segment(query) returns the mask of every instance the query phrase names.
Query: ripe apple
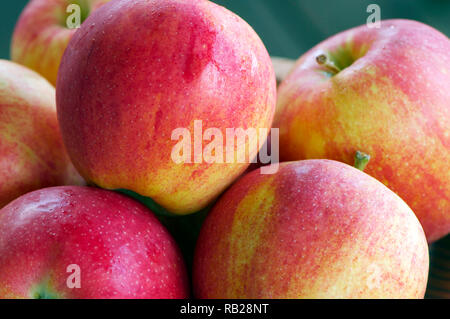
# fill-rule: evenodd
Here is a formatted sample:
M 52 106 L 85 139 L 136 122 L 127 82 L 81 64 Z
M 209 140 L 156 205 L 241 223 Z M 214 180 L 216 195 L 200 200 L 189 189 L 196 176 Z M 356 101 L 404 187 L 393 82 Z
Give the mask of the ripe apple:
M 394 193 L 378 181 L 355 168 L 339 162 L 327 160 L 308 160 L 304 161 L 281 163 L 277 174 L 264 176 L 257 171 L 251 172 L 236 183 L 221 197 L 208 216 L 201 230 L 194 259 L 193 282 L 195 296 L 201 298 L 396 298 L 423 298 L 427 282 L 428 268 L 428 246 L 422 227 L 411 209 Z
M 362 26 L 340 33 L 317 45 L 299 59 L 294 69 L 279 88 L 279 98 L 273 127 L 280 127 L 280 157 L 283 161 L 325 158 L 351 163 L 357 150 L 370 154 L 371 159 L 365 171 L 383 183 L 400 196 L 414 210 L 422 225 L 430 243 L 450 232 L 450 41 L 447 36 L 428 26 L 418 22 L 406 20 L 383 20 L 379 29 Z
M 70 18 L 72 12 L 70 5 L 78 5 L 80 9 L 80 22 L 83 22 L 90 13 L 110 0 L 30 0 L 19 18 L 14 31 L 11 47 L 11 59 L 16 62 L 26 66 L 38 72 L 54 85 L 56 84 L 57 73 L 61 58 L 66 47 L 70 39 L 77 29 L 70 29 L 67 23 L 67 19 Z
M 245 162 L 221 163 L 209 163 L 204 160 L 188 163 L 175 163 L 171 156 L 177 141 L 172 139 L 174 130 L 182 128 L 195 137 L 194 123 L 200 122 L 205 130 L 215 128 L 225 136 L 227 128 L 258 129 L 271 127 L 276 101 L 276 79 L 270 58 L 262 42 L 252 28 L 240 18 L 224 8 L 206 0 L 178 0 L 128 1 L 116 0 L 102 6 L 88 18 L 71 40 L 62 60 L 57 85 L 57 99 L 58 117 L 64 141 L 71 158 L 83 177 L 106 189 L 127 189 L 151 198 L 170 212 L 178 214 L 192 213 L 206 207 L 242 173 L 259 150 L 249 138 L 245 144 L 235 145 L 228 154 L 239 156 L 247 148 L 249 160 Z
M 36 73 L 24 67 L 9 61 L 0 60 L 0 179 L 0 208 L 19 196 L 30 191 L 44 187 L 68 184 L 80 184 L 84 182 L 71 163 L 63 145 L 59 130 L 56 113 L 55 98 L 55 89 L 42 77 Z
M 141 204 L 123 195 L 110 191 L 89 187 L 64 186 L 43 189 L 29 193 L 15 200 L 0 211 L 0 298 L 7 298 L 184 298 L 188 297 L 188 281 L 185 266 L 174 240 L 151 212 Z

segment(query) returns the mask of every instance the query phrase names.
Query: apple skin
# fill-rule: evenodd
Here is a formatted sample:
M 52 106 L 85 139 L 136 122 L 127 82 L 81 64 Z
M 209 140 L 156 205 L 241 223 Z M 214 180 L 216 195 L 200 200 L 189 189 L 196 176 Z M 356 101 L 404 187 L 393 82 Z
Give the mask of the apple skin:
M 58 117 L 64 141 L 72 160 L 82 176 L 103 188 L 112 189 L 127 189 L 151 198 L 170 212 L 177 214 L 193 213 L 206 207 L 237 178 L 245 171 L 249 163 L 175 163 L 171 157 L 172 148 L 179 142 L 170 138 L 174 129 L 186 127 L 194 137 L 193 125 L 195 120 L 201 120 L 204 128 L 218 128 L 225 137 L 226 128 L 271 128 L 276 102 L 276 78 L 270 58 L 261 40 L 246 22 L 226 9 L 208 1 L 178 0 L 156 1 L 117 1 L 110 2 L 94 12 L 85 22 L 71 40 L 62 60 L 57 85 L 57 99 Z M 257 155 L 258 148 L 249 145 L 250 160 Z M 234 154 L 239 153 L 235 144 Z
M 199 298 L 288 298 L 423 298 L 427 282 L 428 268 L 428 246 L 422 227 L 413 212 L 398 196 L 372 177 L 346 164 L 329 160 L 308 160 L 281 163 L 278 173 L 271 175 L 263 175 L 257 170 L 245 176 L 230 188 L 215 205 L 202 227 L 195 252 L 193 271 L 194 295 Z
M 56 82 L 58 69 L 64 51 L 69 41 L 77 29 L 69 29 L 66 24 L 66 20 L 71 13 L 66 12 L 68 4 L 76 4 L 80 5 L 81 11 L 91 12 L 110 0 L 30 0 L 20 16 L 14 30 L 11 46 L 11 58 L 13 61 L 26 66 L 31 69 L 39 73 L 55 86 Z
M 412 209 L 420 220 L 430 243 L 448 234 L 450 229 L 450 42 L 447 37 L 429 26 L 410 20 L 383 20 L 380 29 L 370 29 L 365 26 L 358 27 L 336 35 L 316 46 L 299 59 L 294 69 L 281 85 L 278 92 L 279 98 L 273 127 L 280 127 L 280 157 L 282 161 L 325 158 L 352 164 L 354 155 L 357 150 L 370 154 L 371 159 L 365 171 L 386 185 L 400 196 Z M 328 76 L 315 61 L 316 56 L 321 52 L 356 61 L 333 77 Z
M 40 75 L 18 64 L 0 59 L 0 156 L 1 160 L 0 171 L 0 208 L 16 198 L 30 191 L 45 187 L 72 184 L 78 185 L 85 183 L 71 163 L 63 145 L 57 121 L 55 101 L 55 89 Z
M 46 296 L 57 298 L 107 299 L 112 298 L 187 298 L 189 290 L 186 269 L 176 243 L 150 210 L 132 199 L 114 192 L 90 187 L 64 186 L 43 189 L 26 194 L 0 210 L 0 298 L 35 298 Z M 80 268 L 81 288 L 68 288 L 66 283 L 69 276 L 67 266 L 76 263 Z

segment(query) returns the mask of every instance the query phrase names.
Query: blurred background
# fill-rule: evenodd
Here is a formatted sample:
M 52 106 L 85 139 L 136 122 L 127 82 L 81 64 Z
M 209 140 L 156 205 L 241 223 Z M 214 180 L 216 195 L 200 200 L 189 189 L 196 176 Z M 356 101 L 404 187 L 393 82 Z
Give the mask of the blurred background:
M 372 3 L 378 4 L 381 8 L 381 19 L 402 18 L 418 20 L 434 27 L 450 37 L 450 0 L 296 0 L 213 0 L 218 4 L 222 5 L 241 16 L 253 27 L 263 40 L 271 55 L 293 58 L 297 58 L 304 52 L 319 42 L 340 31 L 365 23 L 370 13 L 366 12 L 367 6 Z M 29 0 L 15 0 L 13 1 L 2 1 L 0 13 L 0 58 L 9 60 L 9 47 L 15 23 L 20 13 Z

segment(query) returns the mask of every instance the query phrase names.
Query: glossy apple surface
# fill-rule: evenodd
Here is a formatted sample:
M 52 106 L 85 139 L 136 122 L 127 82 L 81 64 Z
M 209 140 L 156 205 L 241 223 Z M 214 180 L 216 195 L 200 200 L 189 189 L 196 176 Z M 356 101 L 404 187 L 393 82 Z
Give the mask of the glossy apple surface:
M 166 209 L 177 214 L 191 213 L 206 207 L 244 171 L 259 149 L 253 144 L 254 138 L 229 150 L 233 157 L 247 150 L 250 155 L 245 163 L 208 163 L 202 158 L 195 164 L 194 121 L 202 121 L 203 130 L 214 128 L 222 133 L 224 149 L 227 128 L 256 129 L 263 128 L 270 129 L 275 108 L 276 81 L 271 60 L 262 42 L 250 26 L 235 14 L 209 1 L 200 0 L 134 1 L 114 0 L 94 12 L 85 22 L 72 39 L 62 60 L 57 86 L 58 117 L 64 141 L 71 158 L 83 177 L 104 188 L 112 189 L 123 188 L 151 198 Z M 171 140 L 175 129 L 187 129 L 192 141 L 190 163 L 176 164 L 171 155 L 179 140 Z M 203 148 L 210 142 L 204 141 Z
M 271 175 L 263 175 L 257 170 L 246 175 L 231 187 L 219 200 L 203 224 L 197 244 L 193 269 L 193 282 L 195 295 L 199 298 L 327 298 L 423 298 L 426 288 L 429 264 L 427 243 L 422 227 L 411 209 L 394 193 L 374 178 L 354 168 L 339 162 L 327 160 L 308 160 L 296 162 L 281 163 L 278 173 Z
M 450 41 L 447 36 L 428 26 L 415 21 L 403 20 L 383 20 L 379 29 L 362 26 L 340 33 L 319 44 L 301 57 L 293 70 L 280 87 L 274 127 L 280 127 L 280 157 L 283 161 L 320 158 L 327 158 L 352 164 L 356 150 L 370 154 L 371 160 L 364 171 L 383 183 L 400 196 L 412 209 L 418 217 L 430 242 L 450 233 Z M 323 53 L 341 72 L 331 72 L 316 62 L 316 58 Z
M 56 85 L 57 73 L 60 62 L 65 49 L 70 39 L 76 31 L 76 29 L 68 29 L 67 20 L 75 11 L 71 9 L 67 12 L 69 5 L 74 4 L 79 6 L 80 10 L 80 22 L 82 23 L 90 13 L 110 0 L 30 0 L 20 16 L 14 30 L 11 46 L 11 59 L 14 61 L 38 72 L 54 85 Z
M 84 182 L 71 163 L 63 145 L 57 121 L 55 102 L 55 89 L 42 77 L 36 73 L 20 65 L 4 60 L 0 60 L 0 197 L 0 208 L 12 200 L 30 191 L 45 187 L 69 184 L 81 184 Z
M 26 194 L 0 210 L 0 297 L 5 298 L 154 298 L 188 298 L 188 281 L 184 264 L 177 246 L 167 231 L 147 208 L 126 196 L 110 191 L 87 187 L 66 186 L 43 189 Z M 77 273 L 66 271 L 70 265 L 78 265 L 80 288 L 69 287 L 67 283 L 76 283 L 76 278 L 68 278 Z

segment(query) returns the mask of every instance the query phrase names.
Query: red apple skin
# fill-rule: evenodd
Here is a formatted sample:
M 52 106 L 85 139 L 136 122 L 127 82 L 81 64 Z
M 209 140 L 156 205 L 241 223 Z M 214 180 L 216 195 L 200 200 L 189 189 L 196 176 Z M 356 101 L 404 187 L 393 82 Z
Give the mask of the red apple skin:
M 176 164 L 171 157 L 172 148 L 179 142 L 170 140 L 173 129 L 187 128 L 194 137 L 194 120 L 202 120 L 203 128 L 218 128 L 225 137 L 226 128 L 271 128 L 276 101 L 276 79 L 269 55 L 260 39 L 247 23 L 229 11 L 209 1 L 178 0 L 156 1 L 125 1 L 117 0 L 104 5 L 90 16 L 71 40 L 62 60 L 57 87 L 57 99 L 58 117 L 64 141 L 71 158 L 83 177 L 104 188 L 110 189 L 123 188 L 151 198 L 168 210 L 177 214 L 192 213 L 204 208 L 245 171 L 249 163 Z M 250 159 L 256 156 L 258 149 L 250 147 Z
M 84 184 L 83 180 L 72 165 L 63 145 L 57 121 L 55 101 L 55 89 L 42 77 L 36 73 L 18 64 L 0 59 L 0 180 L 0 209 L 14 199 L 30 191 L 45 187 L 72 184 Z
M 24 65 L 45 77 L 48 81 L 54 85 L 56 84 L 58 68 L 63 54 L 71 38 L 77 29 L 68 29 L 66 21 L 70 14 L 65 11 L 70 4 L 76 4 L 80 5 L 81 9 L 91 11 L 95 10 L 110 0 L 31 0 L 24 9 L 19 18 L 14 31 L 11 46 L 11 57 L 12 61 Z
M 353 164 L 353 158 L 357 150 L 370 154 L 371 159 L 365 171 L 383 183 L 405 200 L 418 217 L 430 243 L 450 233 L 450 42 L 448 38 L 436 30 L 418 22 L 406 20 L 383 20 L 380 29 L 371 29 L 363 26 L 343 32 L 319 44 L 301 57 L 293 70 L 279 88 L 279 98 L 273 127 L 280 127 L 280 157 L 282 161 L 325 158 Z M 321 52 L 331 54 L 340 50 L 358 59 L 350 66 L 331 78 L 324 73 L 314 59 Z
M 257 170 L 248 174 L 231 187 L 220 199 L 213 208 L 202 227 L 196 249 L 193 270 L 194 294 L 199 298 L 416 298 L 423 298 L 426 287 L 428 271 L 428 246 L 422 227 L 413 212 L 398 196 L 372 177 L 346 164 L 328 160 L 308 160 L 281 163 L 278 173 L 271 175 L 263 175 Z
M 45 295 L 57 298 L 94 298 L 98 299 L 117 298 L 188 298 L 188 281 L 184 263 L 175 242 L 151 211 L 139 203 L 123 195 L 110 191 L 87 187 L 64 186 L 44 189 L 26 194 L 0 210 L 0 298 L 37 298 L 40 291 L 44 291 Z M 69 276 L 67 265 L 77 264 L 81 271 L 81 288 L 68 288 L 66 283 Z

